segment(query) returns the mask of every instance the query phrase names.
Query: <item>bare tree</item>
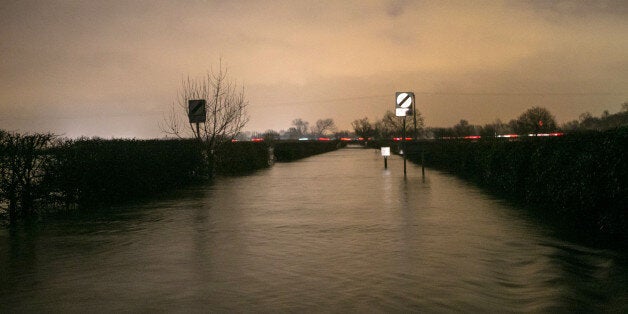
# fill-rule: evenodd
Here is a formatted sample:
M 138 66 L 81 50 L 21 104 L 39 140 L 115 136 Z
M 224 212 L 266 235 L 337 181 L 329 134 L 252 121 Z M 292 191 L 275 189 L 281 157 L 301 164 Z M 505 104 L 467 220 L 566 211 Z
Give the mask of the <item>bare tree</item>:
M 336 130 L 336 127 L 334 122 L 332 118 L 329 118 L 325 119 L 321 119 L 317 120 L 316 124 L 312 128 L 312 133 L 318 136 L 324 136 L 327 131 L 332 132 Z
M 182 80 L 181 88 L 178 93 L 177 102 L 172 104 L 168 115 L 164 117 L 164 121 L 160 126 L 163 132 L 180 138 L 195 137 L 207 144 L 211 152 L 222 144 L 235 138 L 241 131 L 249 120 L 247 111 L 248 101 L 245 96 L 244 89 L 237 86 L 236 82 L 229 78 L 227 68 L 223 67 L 221 60 L 218 70 L 208 72 L 204 77 L 192 78 L 188 77 Z M 188 122 L 188 100 L 205 99 L 207 118 L 197 132 L 195 124 Z
M 280 139 L 280 133 L 274 130 L 270 129 L 269 129 L 262 133 L 262 139 L 263 137 L 264 141 L 269 142 L 276 141 Z
M 288 133 L 290 133 L 290 137 L 293 138 L 298 138 L 307 135 L 308 130 L 309 122 L 305 121 L 300 118 L 296 118 L 292 122 L 293 127 L 289 128 Z
M 353 126 L 355 134 L 360 137 L 367 139 L 375 134 L 375 130 L 373 126 L 369 121 L 367 117 L 364 118 L 355 120 L 350 124 Z
M 31 216 L 34 212 L 34 202 L 36 197 L 38 187 L 43 177 L 43 168 L 49 157 L 45 150 L 52 145 L 55 135 L 49 133 L 45 134 L 22 135 L 17 133 L 11 133 L 0 131 L 0 203 L 7 203 L 10 220 L 14 221 L 20 213 L 25 216 Z
M 384 138 L 393 137 L 398 137 L 402 136 L 403 130 L 403 120 L 396 116 L 392 111 L 388 110 L 384 115 L 382 119 L 376 123 L 376 128 L 380 136 Z M 411 126 L 408 122 L 406 125 L 406 134 L 410 134 Z

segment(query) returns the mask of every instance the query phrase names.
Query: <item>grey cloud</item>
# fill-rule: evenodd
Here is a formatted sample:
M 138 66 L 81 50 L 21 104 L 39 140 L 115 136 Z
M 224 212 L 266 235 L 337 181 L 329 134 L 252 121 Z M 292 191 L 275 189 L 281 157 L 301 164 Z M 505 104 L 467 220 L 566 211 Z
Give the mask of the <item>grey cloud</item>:
M 408 1 L 404 0 L 393 0 L 389 2 L 388 2 L 386 10 L 388 15 L 392 17 L 397 17 L 403 14 L 406 7 L 408 3 Z
M 604 15 L 614 15 L 623 16 L 628 15 L 628 1 L 622 0 L 599 0 L 595 1 L 589 0 L 562 0 L 558 1 L 536 0 L 529 0 L 527 1 L 514 1 L 510 4 L 517 6 L 527 6 L 539 13 L 566 16 L 580 17 L 603 14 Z

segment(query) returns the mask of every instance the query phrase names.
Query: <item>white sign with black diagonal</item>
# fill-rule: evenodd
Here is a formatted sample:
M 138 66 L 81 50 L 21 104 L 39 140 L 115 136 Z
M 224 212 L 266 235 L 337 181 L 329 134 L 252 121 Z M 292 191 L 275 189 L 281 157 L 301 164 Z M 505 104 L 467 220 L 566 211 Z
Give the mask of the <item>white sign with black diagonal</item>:
M 396 116 L 404 117 L 410 114 L 413 106 L 415 97 L 413 92 L 396 92 Z
M 202 123 L 206 122 L 206 100 L 202 99 L 197 100 L 188 100 L 188 111 L 189 123 Z

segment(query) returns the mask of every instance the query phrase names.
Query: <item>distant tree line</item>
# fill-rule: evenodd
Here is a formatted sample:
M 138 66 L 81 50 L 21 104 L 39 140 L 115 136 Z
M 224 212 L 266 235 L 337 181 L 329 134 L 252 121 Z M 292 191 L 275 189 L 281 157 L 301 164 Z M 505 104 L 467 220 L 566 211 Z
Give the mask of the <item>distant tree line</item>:
M 561 129 L 568 131 L 593 130 L 600 131 L 616 128 L 624 126 L 628 126 L 628 101 L 622 104 L 621 112 L 610 114 L 608 110 L 605 110 L 600 117 L 594 117 L 591 113 L 587 112 L 580 115 L 579 119 L 568 122 L 563 125 Z
M 579 120 L 574 120 L 559 126 L 553 114 L 544 107 L 532 107 L 523 112 L 520 116 L 505 123 L 498 119 L 491 123 L 483 125 L 473 125 L 463 118 L 455 125 L 451 127 L 425 127 L 424 119 L 420 112 L 417 112 L 417 133 L 415 137 L 411 116 L 407 118 L 406 133 L 409 137 L 414 137 L 419 139 L 440 138 L 452 138 L 470 136 L 492 137 L 505 134 L 532 134 L 558 132 L 566 132 L 588 130 L 594 130 L 601 131 L 620 127 L 628 125 L 628 102 L 623 104 L 620 112 L 613 114 L 606 111 L 599 117 L 594 117 L 589 113 L 582 114 Z M 365 138 L 388 139 L 401 136 L 403 132 L 402 119 L 396 117 L 392 111 L 387 111 L 379 121 L 371 122 L 367 117 L 352 121 L 352 126 L 356 135 Z
M 247 140 L 251 138 L 258 138 L 266 140 L 264 141 L 287 140 L 297 140 L 301 138 L 315 139 L 321 137 L 327 137 L 338 138 L 349 135 L 349 131 L 338 131 L 334 120 L 330 118 L 320 119 L 317 120 L 314 125 L 310 126 L 310 123 L 300 118 L 295 118 L 291 124 L 292 126 L 286 130 L 282 130 L 278 131 L 270 129 L 263 132 L 243 132 L 235 139 Z
M 382 118 L 374 122 L 370 122 L 367 117 L 355 120 L 351 123 L 355 133 L 358 136 L 365 139 L 372 138 L 388 138 L 401 137 L 404 132 L 403 120 L 395 115 L 395 113 L 389 110 L 384 114 Z M 424 137 L 425 125 L 424 119 L 421 113 L 417 110 L 416 116 L 417 135 L 414 134 L 414 117 L 412 116 L 405 118 L 407 119 L 405 127 L 406 136 L 411 137 Z
M 419 139 L 448 138 L 456 138 L 469 136 L 494 137 L 498 135 L 515 134 L 520 135 L 559 132 L 569 132 L 589 130 L 602 131 L 628 125 L 628 101 L 622 105 L 621 112 L 611 114 L 605 110 L 600 117 L 594 117 L 589 112 L 581 114 L 579 119 L 559 125 L 554 115 L 546 108 L 535 106 L 526 110 L 516 118 L 504 123 L 499 119 L 483 125 L 471 124 L 467 119 L 462 119 L 452 127 L 426 127 L 424 118 L 421 112 L 417 110 L 416 121 L 416 134 L 414 127 L 414 116 L 406 117 L 406 136 Z M 353 137 L 368 139 L 385 139 L 400 138 L 403 133 L 403 120 L 396 116 L 394 112 L 389 110 L 380 119 L 373 121 L 366 117 L 351 121 L 352 130 L 338 130 L 333 119 L 329 118 L 317 120 L 314 126 L 310 127 L 310 123 L 300 118 L 294 119 L 290 128 L 278 131 L 270 129 L 263 132 L 243 132 L 238 135 L 238 139 L 247 140 L 251 138 L 261 138 L 266 141 L 281 140 L 295 140 L 301 138 L 314 138 L 325 136 L 334 138 Z

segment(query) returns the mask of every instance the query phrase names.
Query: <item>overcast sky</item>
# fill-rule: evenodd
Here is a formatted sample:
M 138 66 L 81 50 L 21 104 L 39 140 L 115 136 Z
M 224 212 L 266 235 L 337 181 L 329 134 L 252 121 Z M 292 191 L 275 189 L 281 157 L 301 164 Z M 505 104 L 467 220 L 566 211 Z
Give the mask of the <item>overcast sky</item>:
M 628 98 L 628 1 L 292 1 L 131 1 L 26 1 L 3 0 L 0 7 L 0 128 L 24 132 L 51 131 L 68 136 L 137 137 L 161 137 L 158 124 L 174 99 L 183 77 L 202 75 L 217 64 L 221 56 L 232 78 L 245 87 L 251 119 L 246 130 L 287 129 L 294 118 L 302 118 L 313 123 L 320 118 L 333 118 L 341 129 L 350 129 L 350 122 L 358 118 L 378 119 L 388 110 L 394 109 L 395 91 L 415 91 L 418 105 L 428 126 L 450 126 L 464 118 L 477 125 L 500 119 L 507 122 L 531 106 L 545 106 L 562 122 L 574 119 L 587 110 L 597 116 L 605 109 L 615 113 Z

